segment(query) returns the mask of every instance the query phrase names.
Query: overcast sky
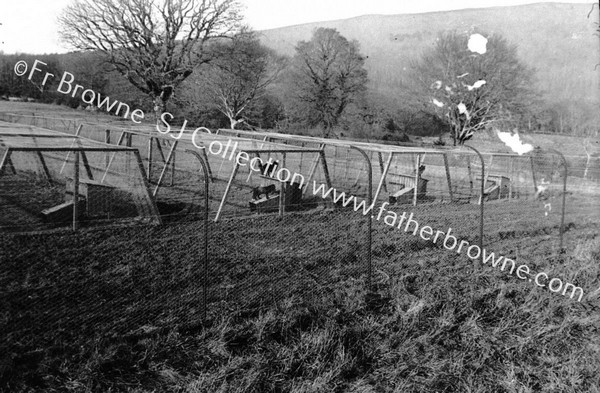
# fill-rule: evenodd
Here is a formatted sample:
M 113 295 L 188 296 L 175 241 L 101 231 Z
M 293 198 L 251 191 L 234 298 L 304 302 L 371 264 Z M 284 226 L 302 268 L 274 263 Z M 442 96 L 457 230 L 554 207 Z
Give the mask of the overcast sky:
M 393 14 L 429 12 L 456 9 L 489 7 L 524 4 L 549 1 L 515 0 L 242 0 L 246 8 L 245 13 L 247 23 L 255 29 L 260 30 L 305 23 L 348 18 L 368 14 Z M 69 49 L 59 42 L 57 31 L 56 20 L 61 10 L 73 0 L 0 0 L 0 50 L 6 53 L 24 52 L 38 54 L 42 53 L 65 52 Z M 595 1 L 563 0 L 562 3 L 586 3 L 591 5 Z

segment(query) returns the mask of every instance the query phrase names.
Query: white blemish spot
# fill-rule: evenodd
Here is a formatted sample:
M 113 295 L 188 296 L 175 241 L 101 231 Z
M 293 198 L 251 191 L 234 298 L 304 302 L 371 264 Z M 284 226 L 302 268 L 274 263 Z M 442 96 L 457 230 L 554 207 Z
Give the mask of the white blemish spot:
M 473 91 L 471 90 L 477 89 L 481 87 L 486 84 L 486 81 L 484 80 L 478 80 L 472 85 L 468 85 L 464 84 L 465 87 L 467 87 L 468 91 Z
M 512 134 L 509 132 L 502 132 L 496 129 L 496 132 L 500 140 L 501 140 L 510 148 L 516 153 L 520 155 L 527 153 L 533 150 L 533 145 L 526 143 L 524 144 L 520 139 L 518 133 Z
M 444 104 L 436 99 L 434 97 L 432 100 L 433 104 L 441 108 L 444 107 Z
M 459 109 L 459 114 L 465 114 L 467 120 L 470 120 L 470 114 L 468 110 L 467 109 L 465 104 L 461 102 L 457 105 L 458 111 Z
M 442 82 L 438 80 L 439 81 L 434 82 L 430 87 L 430 88 L 435 89 L 440 89 L 442 85 Z
M 487 51 L 487 44 L 488 40 L 480 34 L 472 34 L 469 39 L 468 44 L 468 49 L 472 52 L 480 54 L 485 54 Z
M 468 75 L 469 75 L 468 71 L 467 73 L 465 73 L 461 75 L 457 76 L 457 78 L 462 78 Z

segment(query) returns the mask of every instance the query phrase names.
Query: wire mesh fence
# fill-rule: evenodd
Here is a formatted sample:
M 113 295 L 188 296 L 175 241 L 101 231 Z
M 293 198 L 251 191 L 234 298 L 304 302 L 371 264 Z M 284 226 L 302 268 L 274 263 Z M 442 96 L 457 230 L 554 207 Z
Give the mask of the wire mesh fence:
M 208 239 L 208 175 L 203 161 L 197 161 L 196 177 L 202 181 L 194 184 L 194 206 L 201 214 L 187 213 L 189 219 L 173 220 L 175 215 L 165 212 L 165 226 L 109 226 L 97 225 L 90 229 L 84 219 L 79 231 L 52 231 L 45 233 L 3 234 L 0 238 L 0 305 L 2 312 L 0 319 L 0 388 L 12 387 L 18 382 L 44 389 L 39 375 L 48 373 L 53 366 L 48 364 L 55 357 L 65 359 L 92 353 L 96 347 L 119 345 L 125 340 L 139 339 L 156 333 L 196 329 L 207 320 L 208 277 L 217 275 L 217 269 L 209 274 Z M 64 168 L 73 168 L 72 190 L 77 189 L 78 170 L 85 174 L 86 165 L 78 165 L 84 151 L 70 151 L 74 157 Z M 138 156 L 137 162 L 112 160 L 112 170 L 142 163 Z M 111 202 L 123 208 L 123 202 L 111 194 Z M 110 184 L 116 184 L 114 172 L 106 177 Z M 90 202 L 90 194 L 85 194 L 85 203 Z M 87 184 L 83 173 L 80 184 Z M 89 158 L 90 165 L 97 161 Z M 2 217 L 7 209 L 3 206 Z
M 559 154 L 541 150 L 525 156 L 479 153 L 470 149 L 421 149 L 269 137 L 200 133 L 182 135 L 179 139 L 143 128 L 126 130 L 84 124 L 70 129 L 79 139 L 70 138 L 64 151 L 41 151 L 13 152 L 11 165 L 3 166 L 1 215 L 3 233 L 10 227 L 48 229 L 28 223 L 18 224 L 12 204 L 24 194 L 33 196 L 29 209 L 38 211 L 79 198 L 84 201 L 80 232 L 53 232 L 45 234 L 2 234 L 0 277 L 2 315 L 0 327 L 4 334 L 0 346 L 4 353 L 21 358 L 29 356 L 38 365 L 50 351 L 77 352 L 77 346 L 100 340 L 113 340 L 165 330 L 193 329 L 233 310 L 254 313 L 283 300 L 314 301 L 328 291 L 358 282 L 375 305 L 397 285 L 410 293 L 433 274 L 451 274 L 438 261 L 452 260 L 452 268 L 472 273 L 484 247 L 513 257 L 515 247 L 505 240 L 541 230 L 556 238 L 558 253 L 567 166 Z M 105 229 L 101 224 L 135 217 L 154 217 L 153 211 L 164 225 Z M 96 203 L 81 189 L 98 183 L 112 187 L 109 197 L 100 190 Z M 83 144 L 79 150 L 70 147 L 74 140 Z M 73 218 L 73 207 L 65 215 Z
M 0 224 L 0 229 L 20 232 L 56 228 L 71 222 L 75 225 L 104 225 L 128 222 L 139 223 L 159 223 L 160 219 L 143 172 L 143 165 L 137 150 L 101 144 L 69 135 L 36 128 L 13 128 L 3 127 L 0 170 L 1 191 L 0 202 L 3 212 Z
M 300 301 L 319 298 L 334 285 L 339 285 L 348 280 L 358 280 L 366 283 L 368 264 L 365 236 L 365 221 L 342 212 L 325 211 L 308 214 L 290 213 L 282 220 L 275 215 L 267 215 L 249 219 L 226 218 L 213 225 L 215 238 L 211 242 L 212 267 L 209 290 L 217 310 L 242 308 L 256 312 L 287 298 L 295 298 Z M 330 226 L 336 230 L 323 230 L 324 226 Z
M 559 252 L 562 247 L 562 236 L 564 221 L 567 175 L 568 169 L 566 160 L 559 152 L 537 149 L 524 156 L 484 153 L 484 158 L 486 162 L 486 208 L 488 212 L 485 216 L 485 231 L 489 234 L 487 242 L 492 243 L 501 241 L 505 237 L 516 237 L 532 235 L 541 231 L 557 237 L 555 252 Z
M 34 235 L 20 237 L 14 241 L 7 237 L 2 238 L 2 263 L 0 274 L 2 317 L 0 321 L 2 357 L 18 361 L 33 356 L 35 365 L 52 351 L 58 351 L 66 357 L 81 346 L 100 341 L 147 333 L 162 329 L 186 328 L 200 324 L 205 318 L 204 290 L 203 285 L 205 276 L 202 232 L 206 230 L 202 222 L 196 222 L 192 233 L 185 235 L 191 228 L 170 228 L 173 234 L 162 232 L 158 238 L 153 230 L 140 231 L 130 227 L 81 233 L 53 233 L 37 239 Z

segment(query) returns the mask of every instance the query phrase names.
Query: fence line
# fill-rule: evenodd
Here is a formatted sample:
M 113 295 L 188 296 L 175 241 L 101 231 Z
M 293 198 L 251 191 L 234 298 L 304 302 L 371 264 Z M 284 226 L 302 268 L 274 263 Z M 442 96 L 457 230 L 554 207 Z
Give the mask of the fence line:
M 241 151 L 278 157 L 288 168 L 307 174 L 313 181 L 356 197 L 364 197 L 368 207 L 383 201 L 392 207 L 381 223 L 373 223 L 373 217 L 348 208 L 318 209 L 324 204 L 331 206 L 332 197 L 326 201 L 312 198 L 310 207 L 291 204 L 275 214 L 248 215 L 248 182 L 252 180 L 251 173 L 236 183 L 232 176 L 224 189 L 225 178 L 219 174 L 238 167 L 234 164 L 207 152 L 207 148 L 190 148 L 190 140 L 175 141 L 138 130 L 123 130 L 116 146 L 125 143 L 130 147 L 118 147 L 136 152 L 134 164 L 139 170 L 146 186 L 155 185 L 153 198 L 166 222 L 164 228 L 156 230 L 157 235 L 143 238 L 143 248 L 152 249 L 154 241 L 163 240 L 158 254 L 164 261 L 164 270 L 152 272 L 157 280 L 171 268 L 184 272 L 183 276 L 200 278 L 202 289 L 202 305 L 200 322 L 209 319 L 209 311 L 222 310 L 221 302 L 256 306 L 297 292 L 303 295 L 349 277 L 364 281 L 367 292 L 376 292 L 375 275 L 379 271 L 392 278 L 407 269 L 398 258 L 402 255 L 445 253 L 399 231 L 390 232 L 390 223 L 400 208 L 408 209 L 414 219 L 438 228 L 453 227 L 455 235 L 473 242 L 475 236 L 481 250 L 493 242 L 493 236 L 487 241 L 485 228 L 496 231 L 496 223 L 489 221 L 502 211 L 508 218 L 512 210 L 506 207 L 516 198 L 528 202 L 520 204 L 540 208 L 535 199 L 530 198 L 541 184 L 542 178 L 535 176 L 539 172 L 552 179 L 556 167 L 555 156 L 561 159 L 562 196 L 559 233 L 560 250 L 563 244 L 568 169 L 565 157 L 558 151 L 539 152 L 538 158 L 483 153 L 470 146 L 459 149 L 411 149 L 371 147 L 367 144 L 314 141 L 316 149 L 310 149 L 306 140 L 286 140 L 286 145 L 264 139 L 260 148 L 248 139 L 238 138 Z M 185 219 L 194 215 L 165 212 L 183 201 L 192 206 L 199 194 L 202 198 L 199 227 L 190 226 L 203 232 L 189 233 Z M 237 194 L 222 222 L 209 223 L 209 214 L 216 211 L 215 196 L 223 195 L 228 188 Z M 178 283 L 185 289 L 179 295 L 186 299 L 185 307 L 192 307 L 196 292 L 170 275 L 167 287 L 176 290 Z M 147 282 L 143 273 L 139 272 L 131 281 L 141 283 L 157 297 L 158 283 Z M 94 162 L 101 169 L 113 165 L 128 169 L 127 159 L 115 164 L 99 155 Z M 170 325 L 164 309 L 155 308 L 150 321 Z M 44 293 L 50 286 L 9 293 L 16 300 L 19 296 Z M 162 147 L 171 148 L 165 160 L 153 162 Z M 230 137 L 206 134 L 205 142 L 226 141 Z M 103 125 L 95 136 L 103 142 L 110 140 Z M 195 263 L 185 264 L 201 254 L 204 264 L 197 272 Z M 8 277 L 15 277 L 22 273 L 19 266 L 10 266 Z M 171 157 L 177 149 L 194 157 L 191 163 L 180 155 Z M 205 187 L 200 190 L 191 174 L 201 177 Z M 421 177 L 421 167 L 428 166 L 429 180 Z M 281 185 L 279 197 L 280 207 L 287 187 Z M 86 231 L 82 236 L 104 236 L 100 232 Z M 135 251 L 150 261 L 154 256 L 144 251 Z M 320 169 L 313 163 L 319 160 L 326 164 Z M 378 180 L 377 192 L 373 193 L 373 180 Z M 389 174 L 397 175 L 400 180 L 390 181 Z M 22 329 L 18 321 L 11 328 Z M 402 201 L 403 195 L 410 195 L 410 200 Z M 505 185 L 501 174 L 510 179 Z M 121 267 L 107 263 L 113 270 Z M 107 292 L 110 302 L 117 301 Z M 128 248 L 136 249 L 135 240 Z M 507 160 L 511 161 L 509 167 L 502 164 Z M 385 163 L 382 158 L 384 154 L 389 154 Z M 500 174 L 496 180 L 493 168 Z M 94 243 L 83 246 L 93 249 Z M 479 169 L 480 180 L 474 172 Z M 78 152 L 79 148 L 66 149 Z M 110 249 L 119 247 L 116 242 Z

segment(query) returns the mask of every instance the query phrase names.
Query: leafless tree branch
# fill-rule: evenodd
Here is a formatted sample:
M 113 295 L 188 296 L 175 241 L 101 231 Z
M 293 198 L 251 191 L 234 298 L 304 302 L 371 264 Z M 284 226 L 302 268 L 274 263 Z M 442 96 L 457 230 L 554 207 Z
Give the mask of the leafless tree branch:
M 59 17 L 60 33 L 63 40 L 74 48 L 80 50 L 98 51 L 107 55 L 109 62 L 137 88 L 153 98 L 156 106 L 157 115 L 165 111 L 167 102 L 171 97 L 174 91 L 193 71 L 195 67 L 209 60 L 204 49 L 206 42 L 214 38 L 229 36 L 240 28 L 240 6 L 237 0 L 74 0 Z

